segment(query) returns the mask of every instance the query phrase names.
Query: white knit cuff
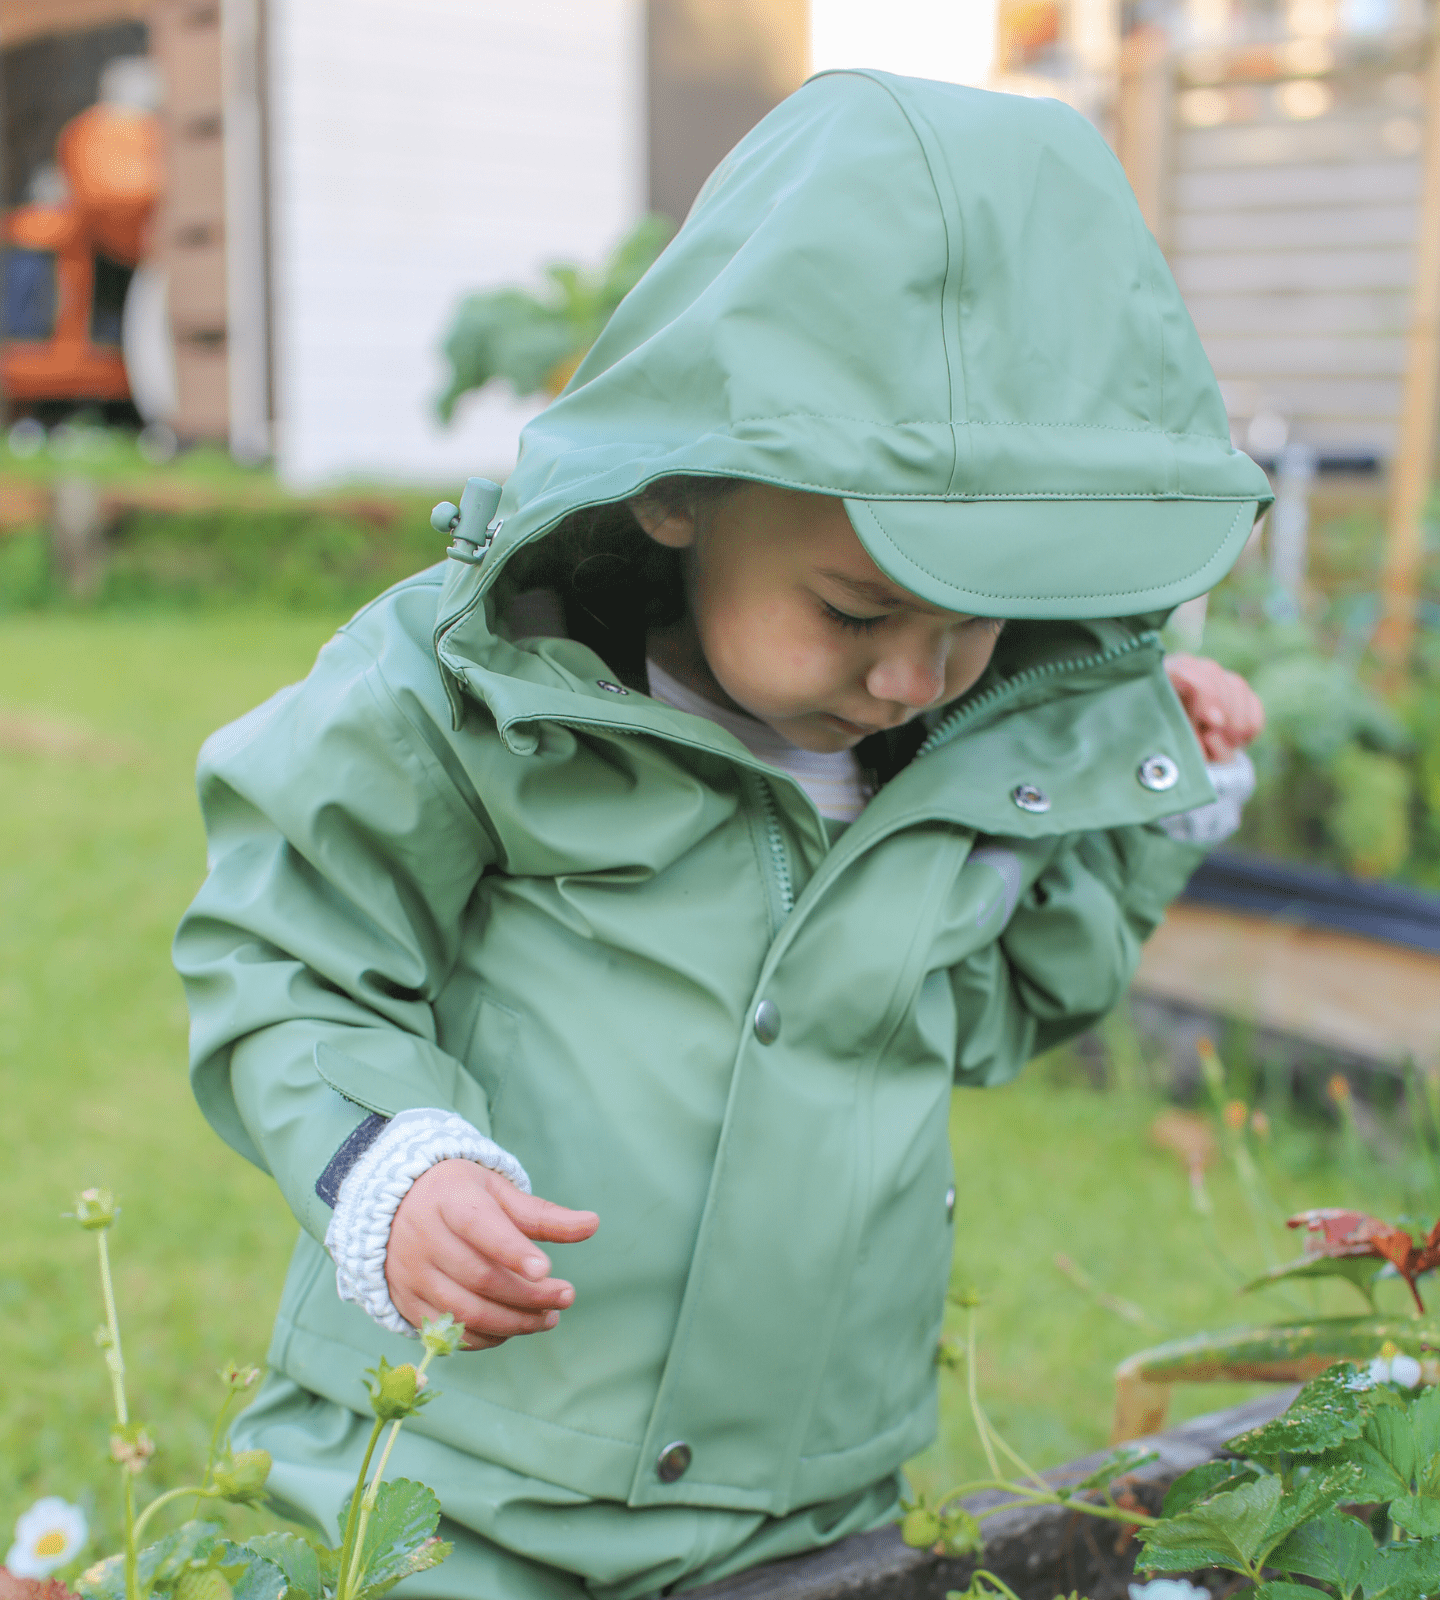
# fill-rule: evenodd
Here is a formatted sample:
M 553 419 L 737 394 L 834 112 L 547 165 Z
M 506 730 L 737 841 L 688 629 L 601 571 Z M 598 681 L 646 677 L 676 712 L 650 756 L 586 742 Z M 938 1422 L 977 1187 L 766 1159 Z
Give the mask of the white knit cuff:
M 385 1330 L 414 1337 L 418 1331 L 395 1309 L 384 1272 L 391 1228 L 397 1209 L 416 1179 L 432 1166 L 446 1159 L 466 1159 L 500 1173 L 524 1193 L 531 1193 L 530 1179 L 518 1160 L 452 1111 L 435 1108 L 406 1110 L 395 1115 L 355 1163 L 341 1184 L 324 1244 L 335 1263 L 337 1291 L 341 1299 L 358 1304 Z
M 1207 764 L 1207 772 L 1217 793 L 1217 800 L 1183 813 L 1163 819 L 1161 825 L 1170 837 L 1178 842 L 1211 847 L 1222 842 L 1239 829 L 1244 805 L 1256 788 L 1256 774 L 1252 763 L 1245 751 L 1238 751 L 1227 763 Z

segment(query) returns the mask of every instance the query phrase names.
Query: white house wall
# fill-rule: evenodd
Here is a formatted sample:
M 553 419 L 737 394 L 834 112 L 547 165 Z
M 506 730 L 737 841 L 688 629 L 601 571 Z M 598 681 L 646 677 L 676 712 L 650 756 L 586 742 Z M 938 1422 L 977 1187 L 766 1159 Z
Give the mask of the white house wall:
M 449 428 L 435 420 L 433 405 L 448 372 L 439 347 L 456 304 L 465 293 L 510 282 L 529 283 L 551 259 L 598 261 L 642 212 L 645 196 L 643 5 L 640 0 L 404 0 L 268 0 L 272 265 L 278 464 L 285 481 L 300 487 L 357 477 L 445 484 L 470 474 L 503 475 L 513 463 L 519 429 L 538 405 L 494 388 L 461 403 Z

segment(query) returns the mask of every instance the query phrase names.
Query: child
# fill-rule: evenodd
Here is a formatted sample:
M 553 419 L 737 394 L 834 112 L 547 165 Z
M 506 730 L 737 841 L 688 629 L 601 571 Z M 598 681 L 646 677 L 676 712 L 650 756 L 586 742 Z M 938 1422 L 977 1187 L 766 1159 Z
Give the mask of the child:
M 1190 322 L 1114 160 L 1089 125 L 1061 106 L 865 72 L 815 78 L 750 133 L 711 178 L 676 241 L 617 313 L 564 395 L 531 424 L 500 504 L 472 479 L 447 563 L 394 588 L 340 630 L 307 678 L 209 740 L 200 765 L 212 869 L 176 940 L 192 1008 L 195 1092 L 222 1137 L 275 1176 L 302 1225 L 262 1389 L 239 1438 L 273 1452 L 275 1492 L 331 1530 L 367 1434 L 361 1373 L 430 1313 L 456 1312 L 480 1351 L 445 1364 L 441 1397 L 403 1432 L 389 1470 L 436 1488 L 456 1551 L 413 1589 L 429 1597 L 640 1596 L 693 1586 L 881 1524 L 895 1513 L 900 1466 L 934 1436 L 934 1353 L 953 1250 L 950 1086 L 1003 1083 L 1031 1056 L 1100 1019 L 1124 992 L 1145 939 L 1198 860 L 1218 807 L 1182 698 L 1212 757 L 1225 758 L 1259 728 L 1254 696 L 1210 662 L 1165 663 L 1152 627 L 1225 574 L 1269 495 L 1264 475 L 1230 445 L 1224 409 Z

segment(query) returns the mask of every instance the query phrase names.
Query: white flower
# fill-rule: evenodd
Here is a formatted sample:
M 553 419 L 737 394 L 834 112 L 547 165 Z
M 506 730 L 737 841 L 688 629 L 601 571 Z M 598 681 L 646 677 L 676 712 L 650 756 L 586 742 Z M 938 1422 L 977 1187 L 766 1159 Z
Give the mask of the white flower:
M 1143 1584 L 1133 1583 L 1129 1585 L 1130 1600 L 1210 1600 L 1209 1592 L 1206 1588 L 1192 1584 L 1189 1580 L 1157 1578 Z
M 52 1495 L 39 1500 L 20 1516 L 16 1524 L 14 1541 L 5 1559 L 5 1565 L 14 1577 L 44 1579 L 72 1560 L 84 1548 L 89 1536 L 87 1521 L 81 1508 Z
M 1401 1352 L 1389 1356 L 1383 1354 L 1369 1363 L 1369 1374 L 1374 1383 L 1392 1382 L 1404 1388 L 1414 1388 L 1421 1382 L 1422 1370 L 1418 1360 Z

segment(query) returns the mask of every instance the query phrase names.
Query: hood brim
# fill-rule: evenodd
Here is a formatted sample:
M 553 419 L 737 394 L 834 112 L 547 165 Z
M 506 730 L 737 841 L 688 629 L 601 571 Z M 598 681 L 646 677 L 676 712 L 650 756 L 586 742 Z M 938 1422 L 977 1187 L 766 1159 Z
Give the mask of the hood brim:
M 1064 498 L 997 500 L 847 499 L 843 501 L 852 526 L 874 562 L 891 580 L 931 604 L 950 611 L 1001 618 L 1086 619 L 1164 610 L 1208 591 L 1225 575 L 1249 538 L 1261 503 L 1255 500 Z M 1117 571 L 1126 574 L 1127 586 L 1116 590 L 1113 580 Z

